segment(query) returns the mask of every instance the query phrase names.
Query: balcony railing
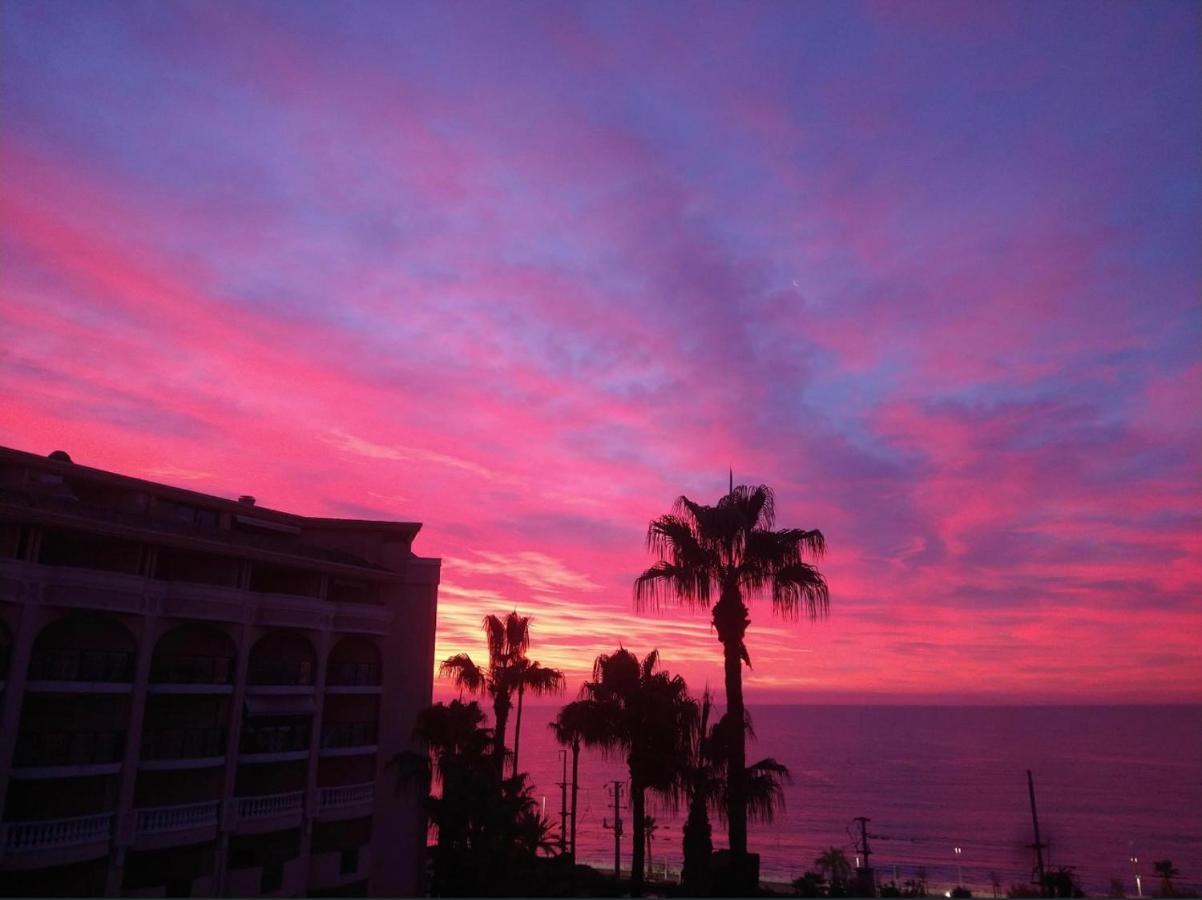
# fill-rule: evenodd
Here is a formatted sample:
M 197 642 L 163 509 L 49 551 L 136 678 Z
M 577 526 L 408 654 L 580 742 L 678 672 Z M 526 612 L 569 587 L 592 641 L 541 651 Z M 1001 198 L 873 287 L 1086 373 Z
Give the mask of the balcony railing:
M 309 749 L 312 723 L 307 722 L 303 724 L 283 725 L 244 726 L 240 738 L 240 753 L 247 754 L 296 752 Z
M 112 812 L 74 818 L 38 821 L 14 822 L 4 824 L 4 849 L 9 852 L 30 851 L 51 848 L 73 846 L 106 840 L 111 836 Z
M 141 808 L 137 809 L 136 830 L 139 834 L 154 834 L 217 825 L 220 805 L 219 800 L 189 804 L 172 806 Z
M 313 664 L 307 660 L 296 661 L 253 659 L 249 662 L 248 673 L 248 684 L 253 685 L 282 686 L 311 686 L 313 682 Z
M 368 746 L 375 745 L 377 741 L 377 724 L 372 721 L 347 723 L 339 722 L 324 723 L 322 730 L 321 748 L 327 749 Z
M 158 684 L 215 684 L 224 685 L 232 683 L 234 668 L 234 659 L 224 656 L 179 655 L 168 658 L 154 660 L 150 682 Z
M 327 686 L 379 686 L 381 682 L 381 667 L 378 663 L 341 661 L 330 663 L 327 674 Z
M 300 812 L 303 808 L 304 794 L 303 790 L 287 793 L 237 798 L 238 816 L 242 819 L 254 819 Z
M 109 683 L 128 683 L 132 681 L 134 656 L 133 652 L 85 650 L 70 648 L 56 648 L 35 652 L 29 664 L 28 679 L 32 681 L 55 681 Z
M 372 802 L 374 800 L 375 788 L 374 783 L 363 783 L 365 784 L 332 786 L 322 788 L 320 792 L 320 808 L 324 810 Z
M 166 760 L 207 758 L 224 756 L 226 752 L 227 732 L 225 728 L 205 728 L 201 729 L 166 729 L 144 732 L 142 742 L 140 757 L 144 760 Z
M 20 734 L 17 740 L 14 757 L 14 767 L 38 767 L 121 763 L 124 751 L 124 733 L 115 731 L 48 732 Z

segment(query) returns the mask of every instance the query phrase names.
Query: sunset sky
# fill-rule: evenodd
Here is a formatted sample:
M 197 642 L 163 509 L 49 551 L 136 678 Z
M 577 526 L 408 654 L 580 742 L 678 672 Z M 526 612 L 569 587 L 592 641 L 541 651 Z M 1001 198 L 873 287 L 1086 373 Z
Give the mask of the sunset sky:
M 704 612 L 636 616 L 630 582 L 648 564 L 645 526 L 681 493 L 713 503 L 734 479 L 776 488 L 780 525 L 823 529 L 829 545 L 830 620 L 785 624 L 753 605 L 749 701 L 1202 701 L 1202 62 L 1202 7 L 1195 3 L 753 4 L 10 2 L 0 8 L 0 444 L 41 453 L 65 448 L 77 462 L 305 514 L 423 521 L 416 552 L 443 558 L 437 654 L 483 653 L 481 616 L 514 608 L 534 616 L 532 656 L 570 671 L 572 692 L 599 651 L 654 648 L 696 688 L 721 685 L 720 649 Z

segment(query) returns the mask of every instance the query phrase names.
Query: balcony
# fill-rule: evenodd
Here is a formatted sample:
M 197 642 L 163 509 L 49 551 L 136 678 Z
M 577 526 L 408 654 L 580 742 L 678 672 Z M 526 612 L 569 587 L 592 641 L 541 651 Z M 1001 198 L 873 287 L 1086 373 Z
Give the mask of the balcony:
M 311 731 L 311 722 L 294 724 L 253 726 L 247 723 L 242 729 L 239 748 L 240 760 L 246 762 L 256 762 L 285 761 L 306 758 L 309 754 Z
M 251 659 L 248 669 L 248 692 L 275 693 L 308 692 L 313 690 L 313 681 L 314 675 L 312 662 L 307 660 L 291 660 Z
M 329 786 L 321 788 L 319 794 L 319 812 L 322 818 L 330 819 L 345 818 L 367 814 L 374 803 L 375 795 L 375 784 L 371 782 L 362 784 Z
M 132 687 L 134 653 L 122 651 L 83 650 L 66 646 L 35 652 L 29 664 L 27 690 L 42 692 L 58 692 L 129 693 Z
M 363 754 L 377 752 L 377 725 L 373 720 L 364 722 L 330 722 L 323 725 L 321 740 L 321 756 L 339 756 Z
M 136 812 L 136 834 L 141 835 L 153 835 L 202 828 L 216 827 L 219 820 L 220 801 L 204 802 L 171 806 L 139 808 Z
M 111 833 L 113 813 L 109 812 L 74 818 L 3 823 L 3 846 L 6 853 L 30 852 L 85 845 L 91 843 L 108 842 Z
M 244 833 L 251 833 L 280 830 L 293 827 L 300 824 L 304 808 L 304 791 L 236 798 L 237 830 Z
M 226 656 L 179 655 L 163 660 L 156 660 L 152 669 L 149 688 L 150 693 L 231 693 L 234 669 L 234 660 Z
M 141 747 L 139 767 L 143 769 L 173 769 L 198 768 L 219 765 L 224 761 L 227 745 L 227 731 L 223 728 L 198 728 L 194 729 L 163 729 L 144 733 Z
M 327 692 L 333 694 L 377 694 L 381 692 L 381 667 L 377 662 L 330 662 L 328 669 L 326 687 Z
M 80 775 L 114 774 L 120 770 L 124 752 L 124 733 L 115 731 L 62 731 L 24 734 L 18 736 L 14 756 L 12 777 L 25 779 L 66 777 Z

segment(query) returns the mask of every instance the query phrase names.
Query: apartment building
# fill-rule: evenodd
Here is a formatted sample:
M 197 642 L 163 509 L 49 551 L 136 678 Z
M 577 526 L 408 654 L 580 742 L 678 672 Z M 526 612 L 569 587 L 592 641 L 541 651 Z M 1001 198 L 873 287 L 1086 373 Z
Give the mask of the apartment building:
M 439 560 L 413 555 L 417 523 L 312 518 L 262 508 L 250 497 L 228 500 L 78 465 L 60 451 L 45 457 L 0 447 L 0 894 L 44 896 L 324 896 L 411 895 L 422 892 L 426 830 L 416 791 L 400 787 L 388 761 L 410 745 L 416 712 L 431 701 Z

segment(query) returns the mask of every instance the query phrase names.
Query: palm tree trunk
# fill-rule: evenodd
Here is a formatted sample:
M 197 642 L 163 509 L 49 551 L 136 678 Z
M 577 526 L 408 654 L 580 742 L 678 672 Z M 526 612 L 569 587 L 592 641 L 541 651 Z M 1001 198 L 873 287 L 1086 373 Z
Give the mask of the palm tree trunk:
M 570 845 L 570 851 L 573 864 L 575 864 L 576 858 L 577 803 L 578 797 L 578 767 L 581 741 L 575 738 L 572 742 L 572 779 L 571 810 Z
M 631 892 L 632 897 L 641 896 L 643 891 L 644 875 L 645 843 L 645 801 L 644 790 L 632 776 L 630 810 L 632 825 Z
M 727 811 L 729 847 L 732 855 L 733 875 L 740 891 L 749 891 L 755 886 L 745 883 L 747 873 L 747 805 L 746 788 L 745 715 L 741 672 L 744 635 L 749 621 L 747 610 L 736 592 L 724 590 L 722 599 L 715 605 L 713 613 L 714 626 L 723 645 L 726 700 L 726 714 L 731 717 L 733 734 L 728 750 L 728 806 Z
M 516 711 L 514 746 L 512 776 L 516 777 L 518 773 L 518 760 L 523 707 L 524 685 L 519 683 L 517 692 L 518 696 Z
M 510 706 L 509 696 L 499 692 L 494 699 L 494 717 L 495 721 L 494 750 L 495 762 L 499 776 L 503 776 L 504 759 L 506 750 L 505 741 L 505 736 Z

